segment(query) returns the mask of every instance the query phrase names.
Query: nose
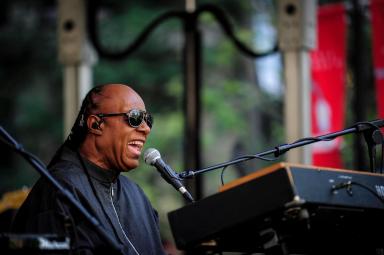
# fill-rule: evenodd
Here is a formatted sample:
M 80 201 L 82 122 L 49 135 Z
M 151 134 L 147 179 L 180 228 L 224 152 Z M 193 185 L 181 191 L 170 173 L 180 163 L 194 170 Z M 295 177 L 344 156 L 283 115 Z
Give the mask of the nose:
M 146 136 L 147 135 L 150 133 L 151 129 L 146 122 L 147 121 L 142 121 L 142 122 L 138 128 L 137 126 L 137 130 L 141 132 L 144 132 Z

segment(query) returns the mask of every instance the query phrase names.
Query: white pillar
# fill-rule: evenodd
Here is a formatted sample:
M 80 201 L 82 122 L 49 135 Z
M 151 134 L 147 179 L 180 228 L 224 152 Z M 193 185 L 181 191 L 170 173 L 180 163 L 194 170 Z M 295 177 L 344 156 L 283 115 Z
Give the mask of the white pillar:
M 311 96 L 310 71 L 310 60 L 307 52 L 303 51 L 289 51 L 284 52 L 285 80 L 286 87 L 284 101 L 284 121 L 287 142 L 290 143 L 302 138 L 311 136 L 311 104 L 310 100 Z M 311 153 L 310 146 L 305 146 L 299 148 L 293 149 L 287 152 L 287 162 L 297 163 L 311 164 Z
M 311 89 L 310 60 L 309 51 L 315 47 L 316 37 L 316 0 L 279 0 L 279 22 L 278 26 L 279 30 L 279 48 L 282 50 L 284 62 L 285 95 L 284 102 L 284 122 L 286 133 L 286 142 L 291 143 L 301 138 L 307 137 L 311 137 Z M 293 163 L 311 164 L 311 150 L 309 145 L 303 147 L 293 149 L 287 152 L 287 161 Z
M 63 92 L 64 98 L 63 102 L 64 126 L 64 138 L 68 135 L 71 129 L 80 108 L 81 103 L 87 92 L 91 89 L 92 85 L 92 66 L 86 63 L 76 65 L 65 65 L 63 73 Z
M 81 102 L 85 95 L 92 86 L 93 81 L 92 76 L 92 66 L 96 61 L 96 55 L 87 40 L 86 27 L 86 0 L 58 0 L 58 26 L 59 60 L 63 65 L 63 91 L 64 129 L 64 138 L 68 135 L 80 108 Z
M 186 0 L 186 6 L 185 4 L 186 10 L 186 11 L 190 12 L 194 12 L 196 9 L 196 0 Z

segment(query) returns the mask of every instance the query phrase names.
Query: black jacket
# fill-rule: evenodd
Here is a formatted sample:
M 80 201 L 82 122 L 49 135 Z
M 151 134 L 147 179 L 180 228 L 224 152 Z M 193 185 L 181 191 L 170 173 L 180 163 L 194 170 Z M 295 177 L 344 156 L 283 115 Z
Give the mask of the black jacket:
M 64 147 L 61 154 L 50 167 L 50 172 L 61 185 L 72 193 L 85 209 L 99 221 L 106 232 L 121 245 L 123 245 L 124 254 L 164 254 L 159 233 L 157 214 L 140 187 L 126 177 L 112 170 L 105 170 L 80 157 L 78 153 Z M 101 254 L 110 249 L 107 244 L 78 211 L 73 208 L 69 204 L 47 180 L 40 178 L 31 191 L 27 199 L 17 213 L 12 230 L 18 233 L 48 233 L 60 235 L 69 235 L 74 244 L 75 249 L 83 254 Z M 69 228 L 64 227 L 64 215 L 70 216 L 72 223 Z

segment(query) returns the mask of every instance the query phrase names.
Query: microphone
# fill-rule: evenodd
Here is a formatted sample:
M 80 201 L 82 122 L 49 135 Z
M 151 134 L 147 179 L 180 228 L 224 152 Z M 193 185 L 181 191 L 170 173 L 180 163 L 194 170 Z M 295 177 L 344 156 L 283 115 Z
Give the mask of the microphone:
M 194 202 L 194 200 L 190 193 L 188 191 L 180 181 L 178 175 L 172 170 L 170 166 L 165 163 L 161 158 L 159 151 L 153 148 L 148 148 L 144 153 L 144 160 L 146 164 L 151 165 L 156 167 L 156 168 L 160 173 L 163 178 L 177 190 L 184 196 L 184 198 L 191 202 Z

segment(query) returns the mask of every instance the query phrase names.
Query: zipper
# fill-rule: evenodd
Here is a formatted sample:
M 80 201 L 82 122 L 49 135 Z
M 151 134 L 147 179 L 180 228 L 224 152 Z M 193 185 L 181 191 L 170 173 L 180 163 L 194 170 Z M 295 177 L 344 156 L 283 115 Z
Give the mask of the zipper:
M 133 244 L 128 237 L 125 232 L 122 226 L 120 221 L 115 207 L 113 201 L 114 192 L 113 190 L 113 186 L 111 183 L 110 190 L 110 199 L 112 206 L 113 209 L 117 219 L 119 225 L 124 235 L 124 236 L 131 246 L 137 255 L 140 255 Z

